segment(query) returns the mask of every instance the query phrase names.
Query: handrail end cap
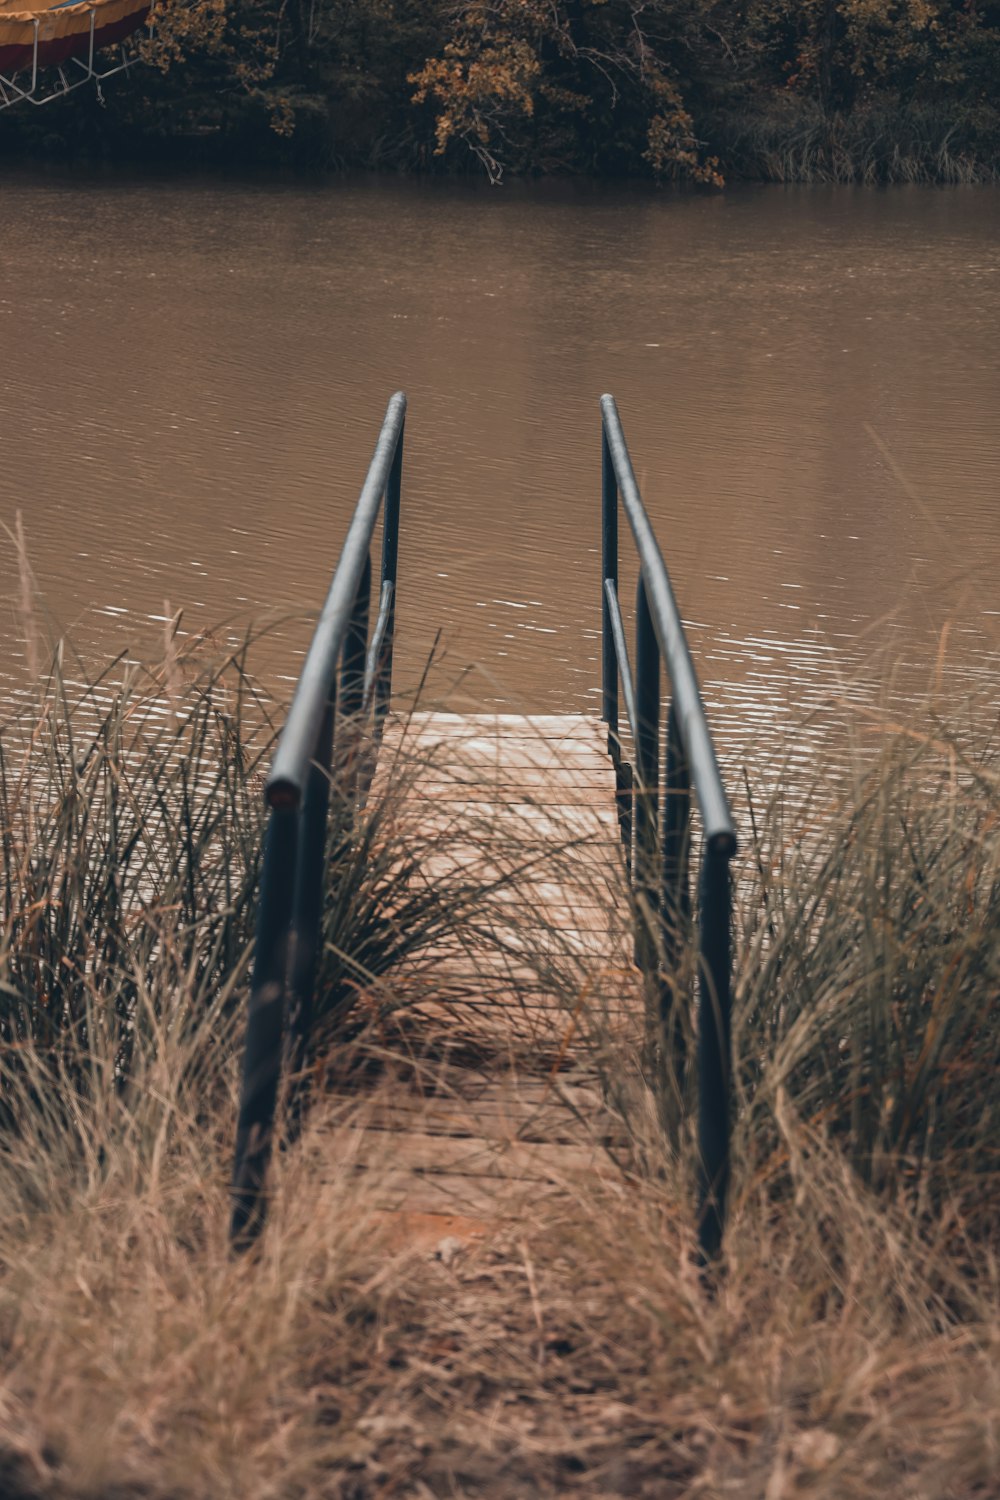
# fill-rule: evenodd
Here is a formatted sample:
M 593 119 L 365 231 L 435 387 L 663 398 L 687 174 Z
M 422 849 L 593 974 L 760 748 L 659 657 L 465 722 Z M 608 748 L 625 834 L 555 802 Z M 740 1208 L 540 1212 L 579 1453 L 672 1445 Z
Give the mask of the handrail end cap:
M 722 830 L 712 835 L 708 841 L 708 851 L 711 855 L 721 857 L 728 860 L 735 856 L 738 846 L 736 835 L 732 830 Z
M 301 788 L 288 777 L 278 777 L 267 781 L 265 789 L 266 800 L 269 807 L 276 811 L 292 811 L 297 810 L 301 802 Z

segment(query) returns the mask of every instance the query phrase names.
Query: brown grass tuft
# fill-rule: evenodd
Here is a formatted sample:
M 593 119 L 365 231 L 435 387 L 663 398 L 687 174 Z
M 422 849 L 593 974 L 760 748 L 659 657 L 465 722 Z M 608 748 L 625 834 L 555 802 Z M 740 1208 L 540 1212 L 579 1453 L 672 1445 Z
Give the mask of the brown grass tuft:
M 97 847 L 56 811 L 79 792 L 59 755 L 17 761 L 22 801 L 7 799 L 8 865 L 46 915 L 37 930 L 24 904 L 9 904 L 0 975 L 5 1020 L 0 1075 L 8 1113 L 0 1143 L 0 1491 L 14 1500 L 301 1500 L 322 1496 L 739 1496 L 741 1500 L 986 1500 L 1000 1491 L 1000 1279 L 995 1251 L 998 1115 L 997 1053 L 998 768 L 981 735 L 935 723 L 932 734 L 887 733 L 883 751 L 789 823 L 778 795 L 760 807 L 738 879 L 737 1170 L 724 1276 L 712 1287 L 694 1269 L 690 1152 L 675 1156 L 660 1135 L 637 1040 L 611 1035 L 600 1015 L 619 978 L 588 975 L 587 1007 L 571 953 L 539 955 L 536 966 L 589 1039 L 626 1146 L 563 1178 L 560 1191 L 463 1220 L 406 1226 L 380 1209 L 379 1172 L 329 1148 L 332 1103 L 320 1096 L 297 1144 L 276 1154 L 270 1220 L 254 1252 L 234 1258 L 226 1237 L 246 928 L 194 892 L 193 919 L 142 945 L 153 865 L 115 893 L 113 969 L 81 941 L 73 1012 L 39 1014 L 37 988 L 75 932 L 62 907 L 97 919 L 81 880 Z M 354 835 L 363 854 L 330 885 L 328 981 L 339 986 L 329 1045 L 365 1051 L 384 1088 L 417 1067 L 443 1077 L 455 1058 L 431 1040 L 397 986 L 398 973 L 435 974 L 399 932 L 401 969 L 372 958 L 401 895 L 391 802 L 376 801 Z M 177 901 L 188 900 L 188 832 L 203 830 L 197 870 L 207 880 L 220 850 L 249 849 L 260 828 L 244 787 L 246 753 L 232 720 L 211 742 L 226 776 L 153 781 L 198 717 L 160 715 L 170 754 L 139 762 L 106 732 L 87 743 L 106 763 L 94 785 L 128 784 L 133 814 L 150 786 L 178 864 Z M 465 884 L 456 885 L 450 922 L 475 955 L 496 941 L 495 907 Z M 430 947 L 447 928 L 448 906 L 414 895 Z M 232 946 L 230 1001 L 215 978 L 221 931 Z M 336 1119 L 363 1132 L 372 1103 L 360 1095 Z M 139 724 L 148 749 L 154 721 L 119 704 L 113 724 Z M 358 1025 L 357 996 L 367 996 L 369 1026 Z M 77 750 L 75 776 L 96 775 Z

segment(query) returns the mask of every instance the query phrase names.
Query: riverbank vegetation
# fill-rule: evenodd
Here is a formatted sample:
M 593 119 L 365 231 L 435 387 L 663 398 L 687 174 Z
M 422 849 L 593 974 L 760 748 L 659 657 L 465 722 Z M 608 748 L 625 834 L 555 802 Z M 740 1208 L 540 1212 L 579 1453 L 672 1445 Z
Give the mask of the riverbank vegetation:
M 168 628 L 165 661 L 147 671 L 124 660 L 74 688 L 64 660 L 3 727 L 0 796 L 4 880 L 0 970 L 0 1352 L 0 1489 L 12 1500 L 216 1500 L 217 1496 L 683 1495 L 832 1499 L 992 1496 L 1000 1483 L 1000 1286 L 995 1255 L 1000 1174 L 1000 767 L 986 715 L 943 720 L 932 701 L 908 725 L 873 715 L 848 769 L 808 787 L 773 764 L 728 767 L 744 841 L 736 873 L 736 1166 L 725 1272 L 712 1292 L 694 1269 L 690 1142 L 676 1157 L 662 1137 L 643 1073 L 641 1040 L 599 1035 L 600 996 L 588 991 L 595 1053 L 626 1148 L 518 1217 L 466 1236 L 400 1240 L 376 1209 L 370 1177 L 322 1148 L 325 1100 L 318 1096 L 299 1143 L 276 1154 L 270 1221 L 255 1253 L 234 1258 L 227 1247 L 228 1185 L 261 828 L 259 768 L 271 742 L 269 703 L 253 686 L 242 651 L 211 669 Z M 389 967 L 369 986 L 364 946 L 430 854 L 408 842 L 411 870 L 379 896 L 394 828 L 392 785 L 376 796 L 355 836 L 369 855 L 331 878 L 327 934 L 341 1002 L 335 1038 L 391 1084 L 394 1069 L 424 1068 L 428 1093 L 447 1087 L 439 1035 L 422 1050 L 420 1026 L 386 1027 L 407 1006 Z M 445 885 L 432 919 L 468 934 L 470 954 L 488 940 L 483 894 Z M 579 1017 L 583 997 L 567 962 L 556 976 L 568 1014 Z M 574 1082 L 554 1066 L 554 1093 Z M 621 901 L 608 922 L 630 921 Z
M 495 181 L 505 172 L 645 177 L 718 186 L 735 179 L 853 182 L 971 182 L 995 180 L 1000 168 L 1000 6 L 976 0 L 650 0 L 638 6 L 618 0 L 217 0 L 160 0 L 156 38 L 146 49 L 152 66 L 107 90 L 106 108 L 80 97 L 40 120 L 4 117 L 6 137 L 53 151 L 81 144 L 106 154 L 185 155 L 239 165 L 285 162 L 300 166 L 467 170 L 478 165 Z

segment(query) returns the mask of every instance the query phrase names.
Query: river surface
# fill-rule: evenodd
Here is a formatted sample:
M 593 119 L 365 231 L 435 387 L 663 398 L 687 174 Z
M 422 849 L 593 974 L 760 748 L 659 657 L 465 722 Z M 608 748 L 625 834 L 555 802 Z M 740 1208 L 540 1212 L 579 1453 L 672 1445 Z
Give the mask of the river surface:
M 292 681 L 339 550 L 389 394 L 403 386 L 409 395 L 400 564 L 397 682 L 412 685 L 440 626 L 444 633 L 443 679 L 471 666 L 456 702 L 549 711 L 595 709 L 599 690 L 599 395 L 615 393 L 641 485 L 675 584 L 713 717 L 731 741 L 860 694 L 859 665 L 882 653 L 914 681 L 930 677 L 947 623 L 943 668 L 953 685 L 991 683 L 1000 615 L 1000 192 L 985 190 L 734 189 L 720 196 L 682 196 L 609 187 L 442 184 L 367 178 L 322 186 L 13 176 L 3 181 L 0 226 L 0 521 L 22 510 L 30 558 L 52 626 L 97 655 L 125 647 L 156 657 L 165 609 L 183 609 L 183 629 L 236 637 L 252 619 L 272 626 L 257 663 L 276 685 Z M 0 671 L 12 683 L 21 653 L 15 549 L 0 538 L 0 582 L 8 647 Z

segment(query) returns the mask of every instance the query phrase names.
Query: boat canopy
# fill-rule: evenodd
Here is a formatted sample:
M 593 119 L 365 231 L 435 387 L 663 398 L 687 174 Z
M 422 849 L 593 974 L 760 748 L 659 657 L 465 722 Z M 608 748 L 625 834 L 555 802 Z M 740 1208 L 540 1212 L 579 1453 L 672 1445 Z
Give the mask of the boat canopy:
M 60 0 L 50 5 L 26 4 L 24 0 L 0 0 L 0 108 L 19 101 L 44 104 L 92 78 L 98 81 L 126 68 L 133 59 L 124 56 L 102 68 L 95 64 L 95 55 L 117 45 L 148 23 L 152 0 Z M 56 71 L 56 79 L 49 88 L 40 83 L 39 72 L 48 69 Z

